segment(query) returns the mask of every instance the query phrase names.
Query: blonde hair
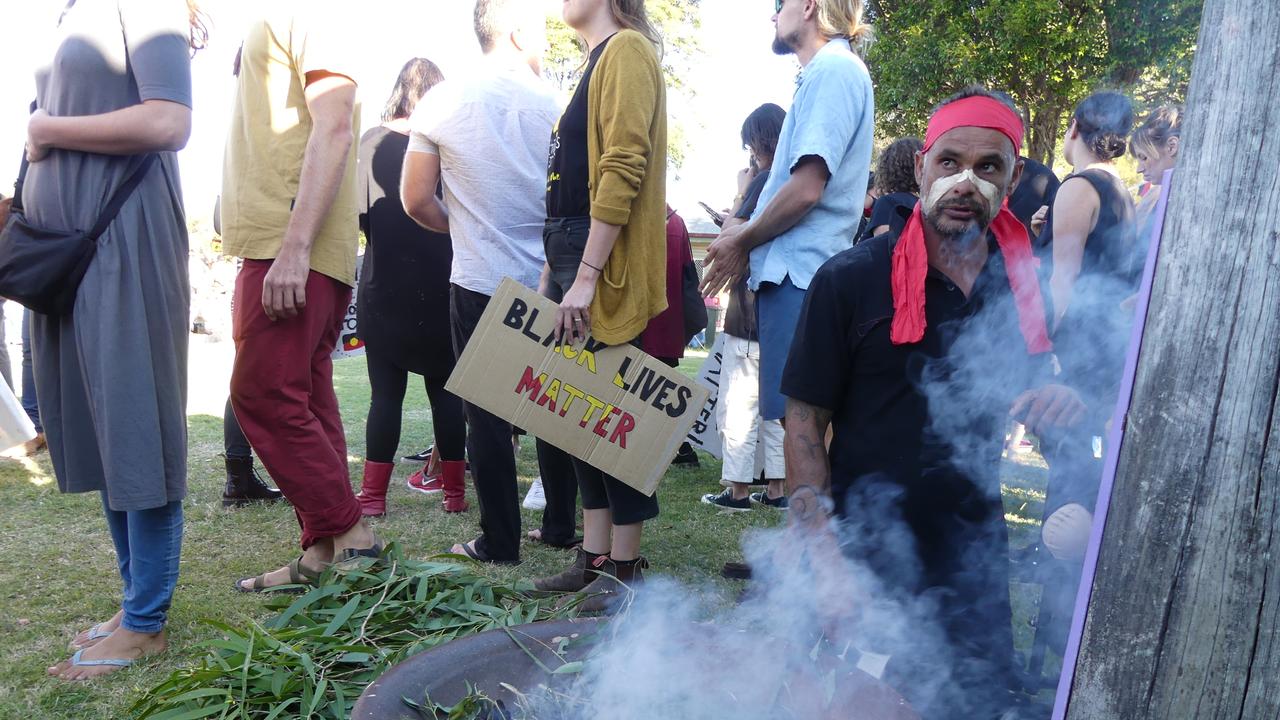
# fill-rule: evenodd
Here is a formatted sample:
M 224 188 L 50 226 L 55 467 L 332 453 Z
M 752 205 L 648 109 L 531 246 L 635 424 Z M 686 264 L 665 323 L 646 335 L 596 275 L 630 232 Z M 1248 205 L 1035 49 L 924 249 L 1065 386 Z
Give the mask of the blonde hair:
M 871 39 L 871 27 L 863 22 L 864 0 L 815 0 L 817 26 L 820 33 L 826 38 L 844 38 L 855 44 Z
M 1131 135 L 1130 152 L 1136 157 L 1140 151 L 1152 158 L 1163 156 L 1168 150 L 1167 146 L 1169 138 L 1180 137 L 1183 108 L 1178 105 L 1167 105 L 1156 108 Z
M 609 0 L 611 13 L 615 21 L 624 28 L 638 32 L 652 43 L 661 58 L 663 48 L 663 41 L 660 33 L 655 25 L 651 22 L 646 11 L 644 0 Z M 861 5 L 861 0 L 854 0 L 857 4 Z
M 188 39 L 192 54 L 207 47 L 209 35 L 207 17 L 195 0 L 187 0 L 190 29 Z

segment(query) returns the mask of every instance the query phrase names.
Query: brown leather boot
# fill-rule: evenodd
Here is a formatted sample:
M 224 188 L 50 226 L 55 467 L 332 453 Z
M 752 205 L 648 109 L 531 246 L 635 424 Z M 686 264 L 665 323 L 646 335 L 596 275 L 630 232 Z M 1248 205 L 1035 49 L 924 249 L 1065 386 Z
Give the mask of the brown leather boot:
M 581 591 L 589 597 L 578 608 L 581 614 L 607 615 L 616 612 L 622 605 L 644 582 L 642 570 L 648 567 L 647 559 L 641 557 L 631 561 L 616 561 L 607 557 L 602 564 L 598 560 L 595 566 L 597 571 L 595 579 Z
M 366 461 L 364 465 L 361 489 L 357 496 L 363 516 L 372 516 L 379 517 L 386 514 L 386 495 L 391 475 L 395 467 L 393 463 Z
M 595 562 L 601 560 L 607 561 L 607 555 L 599 555 L 585 551 L 579 545 L 576 549 L 576 557 L 570 567 L 558 574 L 550 577 L 534 580 L 535 590 L 542 592 L 577 592 L 582 590 L 596 579 Z
M 453 513 L 466 512 L 468 505 L 465 500 L 465 481 L 466 465 L 465 461 L 441 461 L 441 474 L 443 485 L 443 507 L 446 512 Z

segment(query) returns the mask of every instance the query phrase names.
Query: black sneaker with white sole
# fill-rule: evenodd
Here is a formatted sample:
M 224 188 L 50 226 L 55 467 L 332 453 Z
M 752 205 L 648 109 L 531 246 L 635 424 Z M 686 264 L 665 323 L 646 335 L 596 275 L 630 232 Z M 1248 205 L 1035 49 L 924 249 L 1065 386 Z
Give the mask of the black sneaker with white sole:
M 784 495 L 774 498 L 768 497 L 766 492 L 756 492 L 750 494 L 750 501 L 781 510 L 786 510 L 789 506 L 788 498 Z
M 702 496 L 701 502 L 705 504 L 713 505 L 728 511 L 735 512 L 750 511 L 752 508 L 750 498 L 744 498 L 740 500 L 735 500 L 732 496 L 732 490 L 727 488 L 718 494 L 706 494 Z

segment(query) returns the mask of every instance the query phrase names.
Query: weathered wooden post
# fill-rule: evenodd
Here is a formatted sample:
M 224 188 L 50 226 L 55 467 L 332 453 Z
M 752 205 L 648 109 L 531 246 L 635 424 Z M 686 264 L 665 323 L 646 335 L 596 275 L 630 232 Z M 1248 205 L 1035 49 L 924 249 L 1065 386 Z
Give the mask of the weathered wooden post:
M 1270 720 L 1280 716 L 1280 568 L 1271 554 L 1280 548 L 1280 269 L 1280 3 L 1275 0 L 1206 0 L 1178 169 L 1175 174 L 1136 381 L 1067 714 L 1070 720 L 1137 720 L 1145 718 Z

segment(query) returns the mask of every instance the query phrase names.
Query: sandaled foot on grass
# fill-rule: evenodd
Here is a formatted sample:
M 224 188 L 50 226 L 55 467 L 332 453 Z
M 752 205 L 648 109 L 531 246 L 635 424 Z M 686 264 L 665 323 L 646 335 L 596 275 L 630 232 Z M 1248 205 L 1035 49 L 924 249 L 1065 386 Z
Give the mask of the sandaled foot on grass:
M 120 626 L 124 613 L 121 609 L 108 620 L 81 631 L 75 637 L 69 644 L 69 649 L 73 651 L 91 647 L 107 637 Z
M 300 556 L 284 567 L 252 577 L 242 578 L 236 581 L 236 589 L 241 592 L 248 593 L 259 593 L 289 586 L 303 586 L 316 584 L 324 570 L 307 567 L 303 562 L 303 556 Z
M 167 648 L 164 631 L 152 634 L 134 632 L 121 627 L 89 648 L 77 650 L 73 656 L 47 669 L 49 675 L 67 681 L 83 681 L 113 673 L 128 667 L 141 658 L 162 652 Z
M 464 556 L 479 562 L 501 565 L 517 565 L 520 561 L 517 559 L 497 559 L 490 556 L 485 552 L 479 548 L 479 538 L 465 543 L 454 544 L 447 552 L 447 553 Z

